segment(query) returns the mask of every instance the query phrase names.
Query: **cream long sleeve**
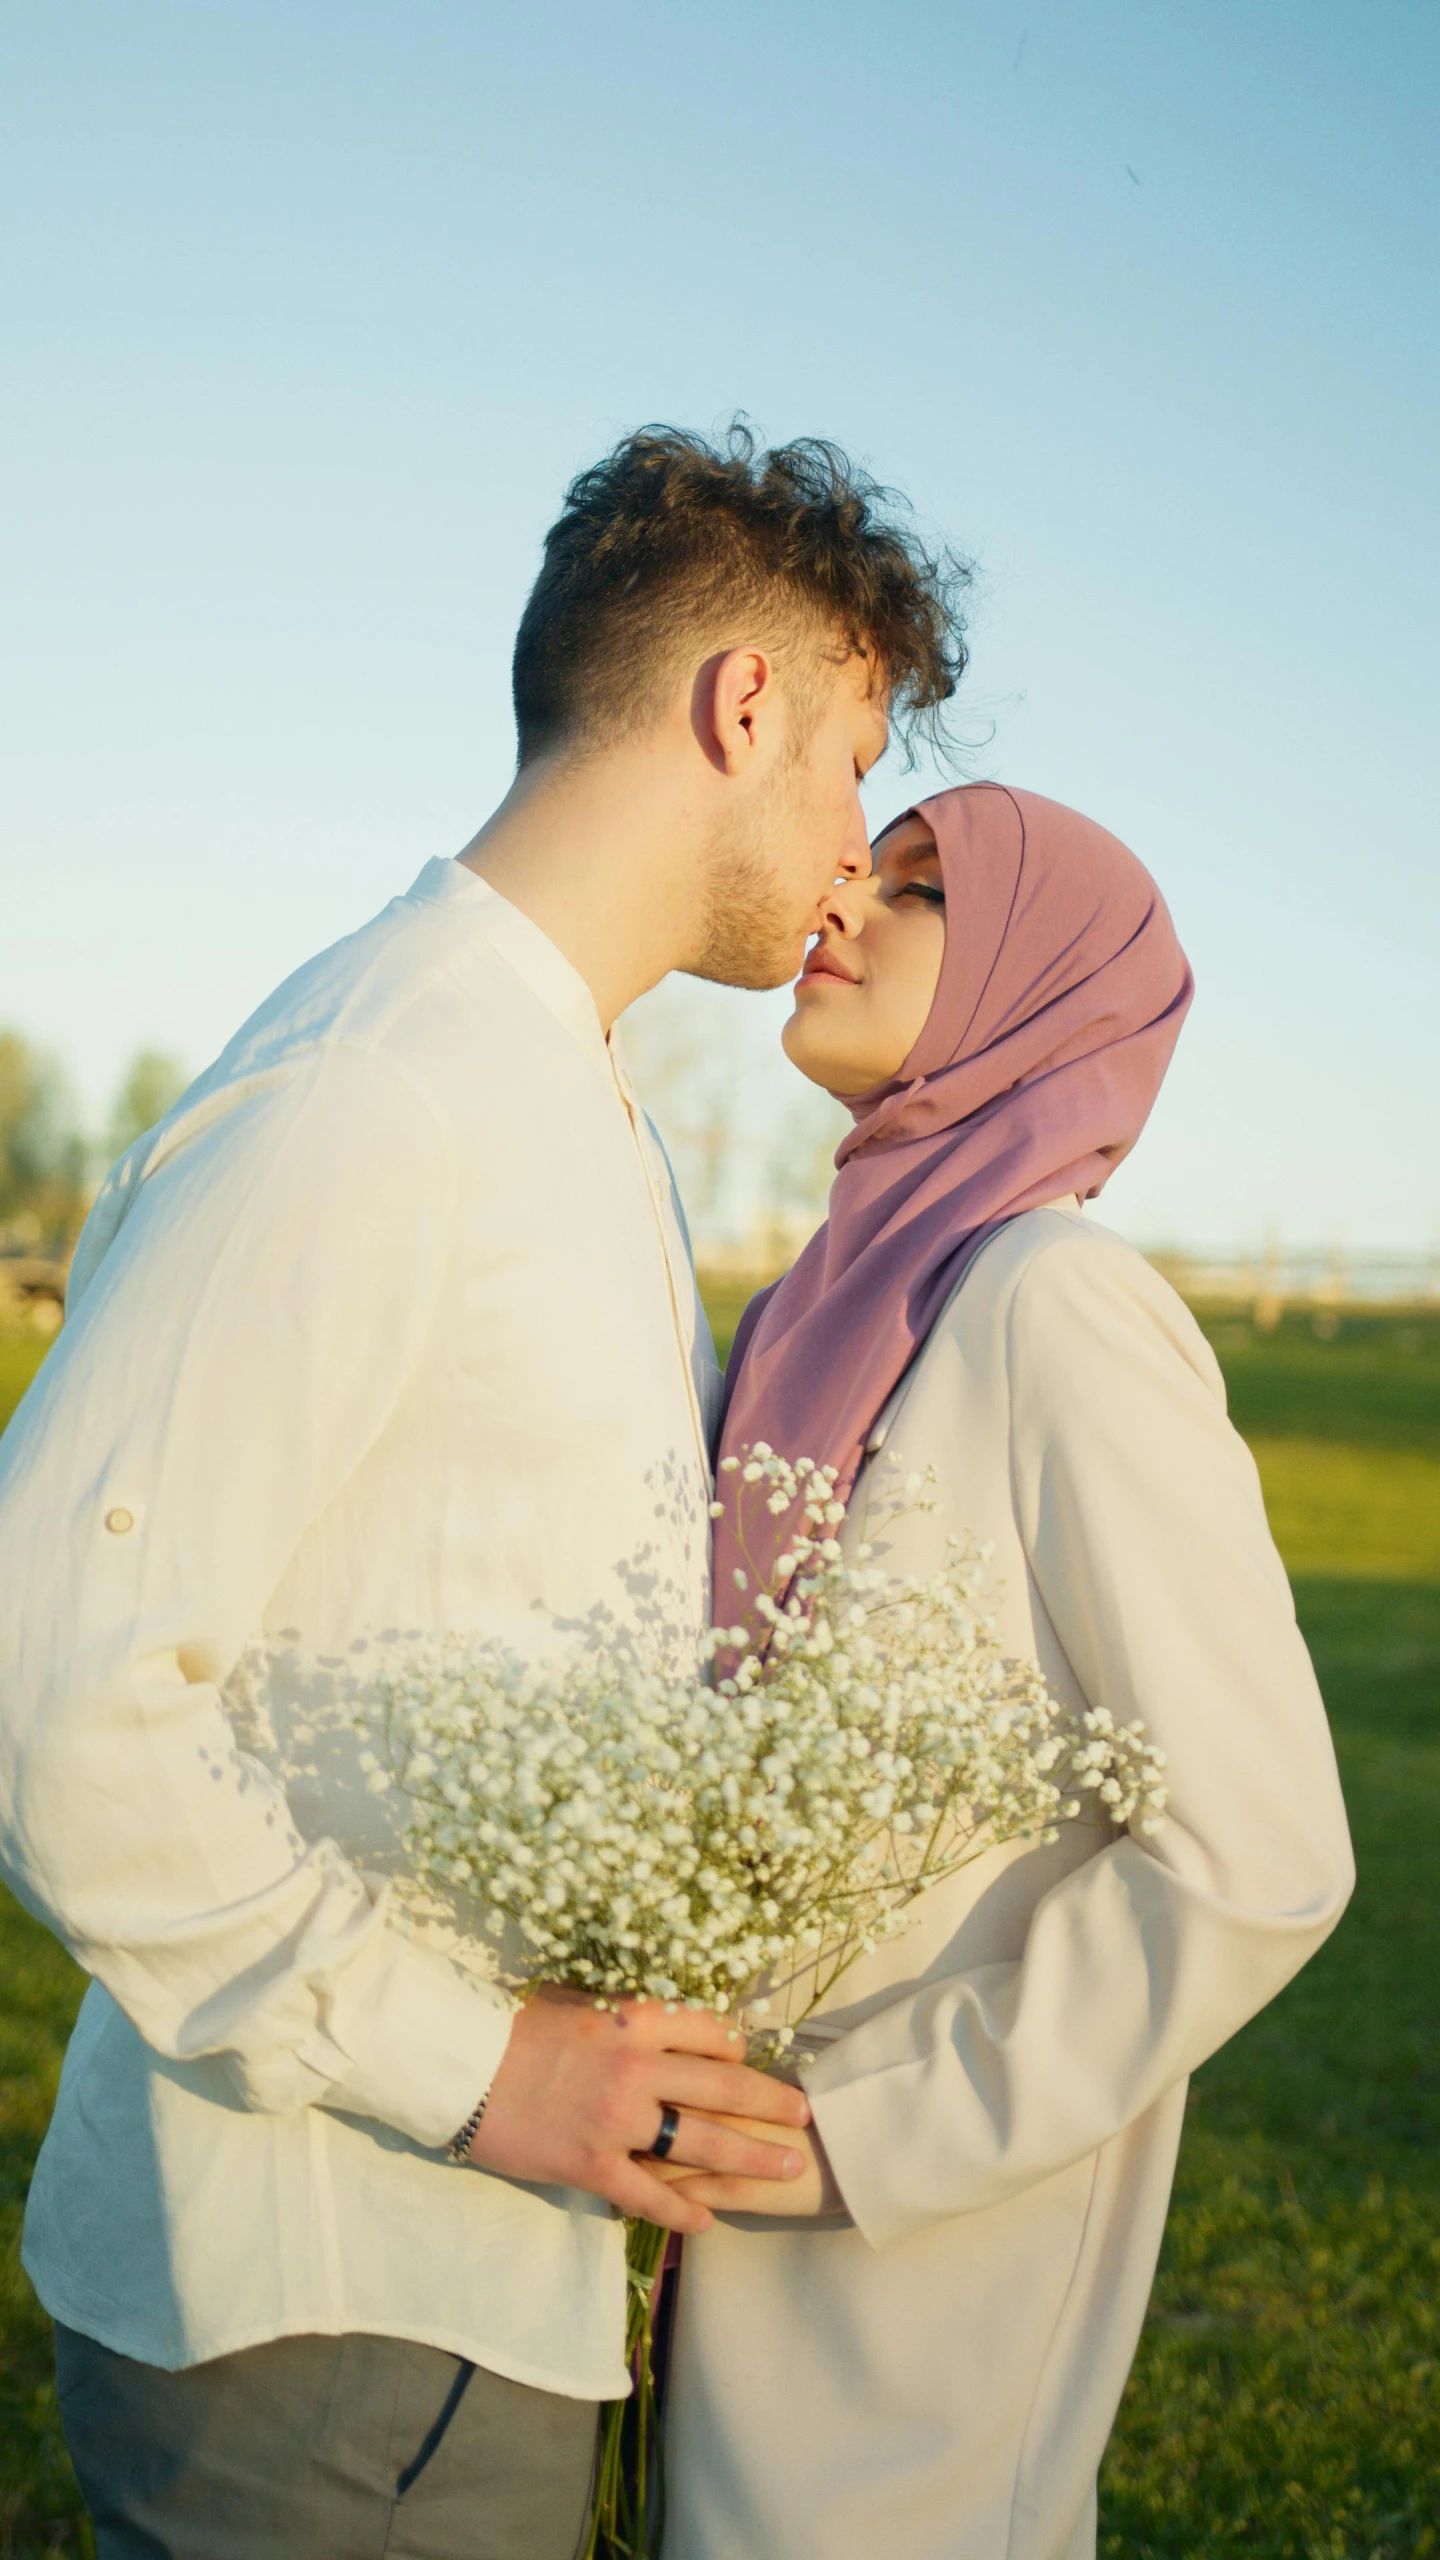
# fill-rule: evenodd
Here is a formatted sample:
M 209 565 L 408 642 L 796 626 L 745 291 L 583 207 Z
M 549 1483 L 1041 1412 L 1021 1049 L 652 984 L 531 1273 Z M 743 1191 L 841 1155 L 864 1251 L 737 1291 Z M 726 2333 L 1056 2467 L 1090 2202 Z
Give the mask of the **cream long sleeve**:
M 464 2118 L 504 2052 L 510 2011 L 498 1992 L 388 1926 L 383 1895 L 327 1837 L 304 1841 L 274 1776 L 238 1747 L 218 1691 L 302 1537 L 380 1438 L 431 1323 L 454 1215 L 454 1153 L 426 1098 L 386 1057 L 328 1038 L 270 1073 L 233 1081 L 122 1174 L 86 1235 L 65 1336 L 7 1446 L 0 1540 L 10 1591 L 28 1594 L 0 1634 L 0 1757 L 6 1866 L 16 1885 L 161 2056 L 217 2056 L 245 2105 L 279 2112 L 317 2101 L 374 2116 L 437 2148 Z M 67 1594 L 63 1608 L 42 1608 L 47 1589 Z M 165 1311 L 186 1310 L 178 1342 Z
M 437 860 L 377 918 L 284 984 L 105 1186 L 80 1245 L 67 1324 L 0 1450 L 0 1862 L 91 1974 L 27 2207 L 23 2260 L 51 2315 L 144 2362 L 183 2367 L 282 2334 L 366 2329 L 428 2341 L 539 2387 L 595 2399 L 623 2391 L 623 2246 L 617 2221 L 597 2197 L 533 2188 L 448 2164 L 443 2149 L 490 2083 L 510 2028 L 481 1914 L 406 1902 L 402 1804 L 368 1791 L 360 1731 L 373 1672 L 397 1647 L 445 1630 L 497 1638 L 532 1658 L 626 1626 L 689 1648 L 708 1614 L 707 1417 L 715 1370 L 666 1166 L 575 970 L 533 924 L 461 865 Z
M 1157 1837 L 1117 1837 L 1041 1899 L 1018 1957 L 931 1982 L 840 2039 L 819 2061 L 808 2085 L 836 2176 L 858 2227 L 877 2245 L 1018 2192 L 1093 2150 L 1133 2122 L 1278 1992 L 1335 1924 L 1353 1882 L 1345 1821 L 1318 1692 L 1265 1520 L 1255 1463 L 1227 1420 L 1219 1371 L 1189 1313 L 1140 1258 L 1062 1215 L 1047 1212 L 1055 1232 L 1018 1273 L 1005 1315 L 1015 1516 L 1039 1602 L 1085 1702 L 1142 1722 L 1167 1754 L 1168 1812 Z M 892 1428 L 911 1457 L 904 1413 Z

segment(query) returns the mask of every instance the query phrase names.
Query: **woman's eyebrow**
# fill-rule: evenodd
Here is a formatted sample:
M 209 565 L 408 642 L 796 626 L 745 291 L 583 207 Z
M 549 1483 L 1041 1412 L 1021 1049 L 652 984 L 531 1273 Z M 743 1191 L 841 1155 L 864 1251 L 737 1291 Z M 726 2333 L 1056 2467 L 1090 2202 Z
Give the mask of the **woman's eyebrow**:
M 934 844 L 921 841 L 905 846 L 898 846 L 888 853 L 882 851 L 879 866 L 893 868 L 897 873 L 908 874 L 929 862 L 938 861 L 938 852 Z

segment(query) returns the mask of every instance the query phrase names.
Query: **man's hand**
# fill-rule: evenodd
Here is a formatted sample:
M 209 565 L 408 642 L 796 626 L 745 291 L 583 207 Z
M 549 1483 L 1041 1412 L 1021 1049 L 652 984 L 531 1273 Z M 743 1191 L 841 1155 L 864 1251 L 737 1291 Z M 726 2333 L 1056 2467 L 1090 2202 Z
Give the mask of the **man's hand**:
M 710 2013 L 652 2001 L 620 2003 L 601 2012 L 590 1999 L 547 1988 L 520 2008 L 468 2156 L 476 2166 L 525 2182 L 571 2186 L 601 2195 L 619 2210 L 686 2234 L 710 2229 L 713 2214 L 642 2157 L 655 2141 L 666 2105 L 681 2111 L 670 2161 L 674 2168 L 708 2172 L 765 2186 L 798 2178 L 806 2165 L 801 2149 L 784 2143 L 785 2131 L 802 2132 L 810 2112 L 801 2092 L 744 2065 L 742 2035 Z

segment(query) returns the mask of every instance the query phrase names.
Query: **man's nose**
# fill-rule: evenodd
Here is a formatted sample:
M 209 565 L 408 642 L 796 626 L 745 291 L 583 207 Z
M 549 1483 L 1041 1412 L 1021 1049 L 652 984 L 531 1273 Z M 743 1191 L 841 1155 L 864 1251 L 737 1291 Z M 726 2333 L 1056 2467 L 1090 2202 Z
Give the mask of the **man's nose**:
M 872 874 L 872 859 L 863 809 L 860 805 L 857 793 L 853 817 L 838 868 L 840 877 L 849 880 L 865 880 Z

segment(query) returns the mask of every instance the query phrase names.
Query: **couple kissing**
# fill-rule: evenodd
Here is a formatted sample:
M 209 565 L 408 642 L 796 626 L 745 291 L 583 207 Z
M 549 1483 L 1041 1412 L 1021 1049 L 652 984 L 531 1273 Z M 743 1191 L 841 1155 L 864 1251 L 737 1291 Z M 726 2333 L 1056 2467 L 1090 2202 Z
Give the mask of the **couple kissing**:
M 567 491 L 515 641 L 516 779 L 470 843 L 281 985 L 105 1182 L 78 1248 L 65 1327 L 0 1450 L 0 1856 L 7 1878 L 91 1975 L 29 2203 L 23 2258 L 55 2327 L 61 2415 L 103 2560 L 570 2560 L 588 2547 L 599 2406 L 626 2390 L 624 2215 L 683 2237 L 665 2400 L 667 2560 L 1092 2560 L 1097 2469 L 1139 2333 L 1168 2201 L 1188 2074 L 1285 1985 L 1338 1921 L 1353 1872 L 1323 1708 L 1213 1354 L 1169 1285 L 1086 1209 L 1142 1133 L 1191 1001 L 1191 975 L 1155 881 L 1105 828 L 1025 789 L 974 782 L 902 808 L 870 842 L 859 787 L 890 741 L 939 721 L 965 667 L 960 575 L 833 446 L 651 429 L 627 437 Z M 804 2077 L 755 2069 L 731 2020 L 703 2008 L 507 1994 L 401 1908 L 390 1809 L 335 1746 L 291 1776 L 256 1736 L 300 1729 L 285 1649 L 341 1667 L 390 1628 L 560 1650 L 642 1614 L 688 1645 L 734 1606 L 729 1523 L 710 1539 L 716 1468 L 762 1443 L 833 1469 L 846 1553 L 888 1449 L 938 1489 L 891 1533 L 896 1572 L 928 1574 L 957 1531 L 987 1549 L 985 1604 L 1006 1657 L 1036 1668 L 1065 1710 L 1139 1720 L 1166 1757 L 1167 1809 L 1154 1833 L 1087 1820 L 986 1849 L 920 1900 L 912 1926 L 855 1958 L 826 1995 Z M 722 1386 L 667 1162 L 609 1035 L 626 1006 L 673 970 L 754 990 L 797 980 L 785 1055 L 851 1111 L 825 1223 L 787 1276 L 748 1309 Z M 253 1727 L 237 1715 L 236 1672 L 258 1644 L 277 1665 Z

